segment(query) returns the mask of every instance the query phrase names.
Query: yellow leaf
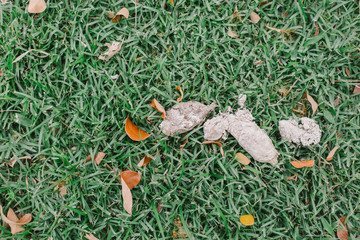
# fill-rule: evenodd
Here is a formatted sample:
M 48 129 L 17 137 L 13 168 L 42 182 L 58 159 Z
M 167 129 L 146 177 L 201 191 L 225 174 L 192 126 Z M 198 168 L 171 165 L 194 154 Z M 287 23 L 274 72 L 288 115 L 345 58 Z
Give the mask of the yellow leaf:
M 250 226 L 254 224 L 254 217 L 251 215 L 244 215 L 240 217 L 240 221 L 243 225 L 248 226 Z

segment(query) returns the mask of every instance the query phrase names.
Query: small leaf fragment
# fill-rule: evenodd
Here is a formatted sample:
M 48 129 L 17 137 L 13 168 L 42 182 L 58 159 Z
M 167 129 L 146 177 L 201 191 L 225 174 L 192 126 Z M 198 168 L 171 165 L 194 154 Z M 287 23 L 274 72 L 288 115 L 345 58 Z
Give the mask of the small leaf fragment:
M 301 161 L 291 161 L 290 163 L 296 168 L 311 167 L 314 165 L 315 161 L 316 160 L 305 160 Z
M 176 89 L 177 90 L 179 91 L 181 95 L 177 100 L 177 102 L 180 102 L 183 98 L 183 92 L 180 86 L 177 86 Z
M 250 18 L 252 22 L 256 24 L 257 23 L 258 23 L 260 19 L 261 19 L 257 13 L 253 12 L 250 14 Z
M 262 63 L 266 61 L 267 60 L 260 60 L 255 62 L 254 61 L 254 66 L 260 65 Z
M 166 116 L 166 112 L 163 106 L 155 99 L 153 99 L 150 105 L 151 106 L 155 108 L 158 112 L 162 113 L 161 117 L 162 117 L 164 120 Z
M 310 103 L 313 111 L 312 116 L 313 116 L 318 108 L 318 104 L 309 94 L 305 93 L 304 94 L 304 95 Z
M 133 203 L 132 194 L 130 189 L 123 178 L 122 176 L 121 178 L 122 191 L 123 205 L 124 209 L 131 215 L 132 215 L 132 209 Z
M 250 226 L 254 224 L 254 217 L 251 215 L 244 215 L 240 217 L 240 221 L 243 225 L 248 226 Z
M 346 70 L 346 73 L 350 78 L 351 74 L 351 73 L 349 69 L 348 68 L 344 69 Z
M 65 187 L 61 187 L 59 188 L 60 196 L 65 196 L 67 193 L 67 188 Z
M 181 238 L 182 239 L 187 239 L 188 237 L 187 233 L 184 231 L 181 220 L 178 218 L 174 220 L 175 226 L 176 224 L 177 229 L 174 229 L 172 233 L 172 238 L 175 239 Z
M 238 162 L 244 165 L 249 165 L 251 161 L 243 154 L 241 153 L 236 153 L 235 158 Z
M 213 141 L 205 141 L 201 144 L 218 144 L 216 145 L 220 146 L 220 152 L 222 156 L 223 158 L 224 156 L 224 152 L 222 146 L 223 145 L 219 142 Z
M 118 22 L 120 20 L 120 16 L 124 16 L 127 20 L 129 16 L 129 10 L 127 8 L 123 8 L 117 12 L 115 16 L 112 20 L 114 22 Z
M 319 35 L 319 26 L 317 22 L 315 22 L 315 26 L 316 30 L 315 28 L 315 32 L 313 36 L 314 37 L 315 37 Z
M 140 141 L 144 140 L 150 136 L 151 134 L 148 133 L 140 129 L 133 123 L 131 121 L 129 118 L 130 117 L 127 117 L 125 125 L 125 130 L 127 134 L 132 140 L 136 141 Z
M 180 150 L 184 150 L 183 149 L 188 142 L 188 138 L 184 139 L 184 140 L 180 146 Z
M 138 173 L 133 171 L 127 170 L 122 172 L 121 173 L 121 177 L 125 182 L 129 188 L 130 190 L 134 188 L 140 181 L 141 179 L 141 175 Z
M 240 36 L 238 34 L 234 32 L 230 29 L 229 28 L 228 35 L 229 36 L 233 38 L 237 38 Z
M 337 229 L 337 236 L 339 239 L 340 240 L 348 240 L 349 236 L 348 231 L 343 229 Z
M 260 7 L 266 4 L 270 3 L 270 1 L 263 1 L 259 3 L 258 6 L 259 7 Z
M 285 179 L 289 180 L 293 180 L 297 181 L 298 174 L 294 174 L 293 176 L 290 176 Z
M 138 164 L 137 166 L 140 167 L 147 165 L 152 159 L 150 156 L 145 156 Z
M 110 45 L 110 43 L 106 43 L 105 46 L 106 46 L 110 49 L 104 53 L 104 56 L 99 56 L 99 58 L 100 60 L 109 61 L 111 57 L 112 57 L 121 50 L 121 48 L 123 44 L 124 40 L 120 43 L 120 42 L 113 41 Z
M 86 234 L 84 237 L 89 240 L 100 240 L 94 236 L 94 235 L 90 233 L 91 234 Z
M 94 160 L 97 165 L 99 165 L 105 156 L 106 154 L 102 152 L 100 152 L 95 156 Z
M 43 12 L 46 8 L 46 4 L 44 0 L 30 0 L 29 3 L 28 8 L 28 12 L 31 13 L 39 13 Z
M 327 161 L 331 161 L 332 160 L 334 155 L 337 150 L 338 149 L 340 148 L 336 146 L 336 147 L 333 148 L 328 155 L 326 159 Z
M 353 93 L 354 94 L 358 93 L 359 91 L 360 93 L 360 85 L 356 85 L 354 88 Z

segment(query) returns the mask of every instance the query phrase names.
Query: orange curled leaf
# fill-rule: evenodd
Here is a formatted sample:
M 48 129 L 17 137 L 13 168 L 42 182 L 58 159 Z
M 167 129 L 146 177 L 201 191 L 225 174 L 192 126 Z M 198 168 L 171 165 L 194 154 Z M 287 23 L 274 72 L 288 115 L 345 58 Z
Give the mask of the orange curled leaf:
M 293 180 L 297 181 L 298 174 L 294 174 L 293 176 L 290 176 L 285 179 L 289 180 Z
M 260 19 L 261 19 L 257 13 L 253 12 L 250 14 L 250 18 L 252 22 L 256 24 L 257 23 L 258 23 Z
M 173 6 L 174 4 L 173 0 L 170 0 L 170 2 Z
M 124 16 L 127 19 L 129 16 L 129 10 L 127 8 L 123 8 L 117 12 L 115 16 L 112 20 L 114 22 L 118 22 L 120 20 L 120 16 Z
M 296 168 L 311 167 L 314 165 L 315 161 L 316 160 L 306 160 L 302 161 L 291 161 L 290 163 Z
M 105 157 L 106 154 L 102 152 L 100 152 L 95 156 L 94 160 L 97 165 L 99 165 L 104 157 Z
M 144 140 L 150 136 L 151 134 L 148 133 L 140 129 L 133 123 L 131 121 L 129 118 L 130 117 L 127 117 L 125 125 L 125 130 L 127 134 L 132 140 L 136 141 L 140 141 Z
M 122 172 L 121 173 L 121 177 L 125 182 L 129 188 L 130 190 L 134 188 L 140 181 L 141 179 L 141 175 L 138 173 L 133 171 L 127 170 Z
M 179 91 L 181 95 L 177 100 L 177 102 L 180 102 L 183 98 L 183 92 L 180 86 L 177 86 L 176 89 L 177 90 Z
M 219 142 L 213 141 L 205 141 L 201 144 L 213 144 L 213 143 L 218 145 L 219 147 L 220 145 L 220 152 L 223 158 L 224 156 L 224 152 L 222 146 L 223 145 Z
M 46 4 L 44 0 L 30 0 L 29 3 L 28 8 L 28 12 L 31 13 L 39 13 L 43 12 L 46 8 Z
M 2 220 L 8 224 L 10 225 L 12 235 L 14 235 L 19 232 L 25 231 L 25 229 L 21 226 L 30 222 L 32 218 L 31 214 L 27 214 L 22 217 L 19 220 L 15 213 L 10 207 L 7 214 L 7 216 L 4 215 L 3 210 L 1 204 L 0 206 L 0 211 Z
M 137 166 L 140 167 L 147 165 L 152 159 L 150 156 L 145 156 L 138 164 Z
M 339 147 L 334 147 L 330 152 L 327 157 L 326 159 L 327 161 L 331 161 L 332 160 L 334 155 L 338 148 L 339 150 Z
M 304 94 L 304 95 L 310 103 L 313 111 L 312 116 L 313 116 L 318 108 L 318 104 L 309 94 L 305 93 Z
M 155 108 L 158 112 L 162 113 L 161 117 L 164 119 L 166 116 L 166 112 L 163 106 L 155 99 L 153 99 L 150 105 L 151 106 Z

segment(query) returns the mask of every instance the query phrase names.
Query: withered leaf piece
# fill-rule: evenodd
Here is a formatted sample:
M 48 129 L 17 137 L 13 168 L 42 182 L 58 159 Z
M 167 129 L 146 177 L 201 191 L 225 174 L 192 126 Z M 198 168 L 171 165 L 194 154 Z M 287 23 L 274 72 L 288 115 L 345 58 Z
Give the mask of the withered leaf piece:
M 109 48 L 107 52 L 104 53 L 104 56 L 100 56 L 99 58 L 100 60 L 109 61 L 111 57 L 112 57 L 121 50 L 121 48 L 123 44 L 124 40 L 120 43 L 120 42 L 113 41 L 110 45 L 110 43 L 106 43 L 105 46 L 107 46 Z
M 125 130 L 127 134 L 132 140 L 136 141 L 140 141 L 144 140 L 150 136 L 151 134 L 148 133 L 142 130 L 133 123 L 131 121 L 129 118 L 130 117 L 127 117 L 125 125 Z

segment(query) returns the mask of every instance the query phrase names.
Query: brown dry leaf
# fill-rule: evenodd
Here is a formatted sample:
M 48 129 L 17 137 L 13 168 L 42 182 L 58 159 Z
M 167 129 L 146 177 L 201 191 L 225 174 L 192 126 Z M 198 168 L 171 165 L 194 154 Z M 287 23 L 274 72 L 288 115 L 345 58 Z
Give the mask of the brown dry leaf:
M 87 162 L 91 160 L 91 155 L 87 155 L 89 156 L 83 161 L 83 163 Z
M 184 230 L 182 224 L 181 220 L 178 218 L 174 220 L 174 222 L 177 228 L 177 231 L 175 228 L 172 233 L 172 237 L 173 239 L 184 238 L 188 238 L 188 236 Z
M 238 15 L 238 9 L 236 4 L 235 6 L 235 10 L 233 14 L 231 15 L 235 18 L 236 18 L 240 17 Z
M 205 141 L 201 144 L 213 144 L 213 143 L 218 145 L 219 147 L 220 145 L 220 152 L 223 158 L 224 156 L 224 152 L 222 146 L 223 145 L 219 142 L 213 141 Z
M 174 4 L 173 0 L 170 0 L 170 2 L 173 6 Z
M 338 148 L 339 150 L 339 147 L 334 147 L 330 152 L 327 157 L 326 159 L 327 161 L 331 161 L 332 160 L 334 155 Z
M 252 22 L 256 24 L 257 23 L 258 23 L 260 19 L 261 19 L 257 13 L 253 12 L 250 14 L 250 18 Z
M 133 123 L 131 121 L 129 118 L 130 117 L 127 117 L 125 125 L 125 130 L 127 134 L 132 140 L 136 141 L 140 141 L 144 140 L 150 136 L 151 134 L 148 133 L 140 129 Z
M 158 112 L 162 113 L 161 117 L 162 117 L 164 120 L 166 116 L 166 112 L 163 106 L 155 99 L 153 99 L 150 105 L 151 106 L 155 108 Z
M 315 37 L 319 35 L 319 27 L 317 22 L 315 22 L 315 29 L 316 27 L 315 32 L 313 36 Z
M 358 93 L 359 91 L 360 93 L 360 85 L 356 85 L 354 88 L 353 93 L 354 94 Z
M 312 116 L 313 116 L 318 108 L 318 104 L 309 94 L 305 93 L 304 94 L 304 95 L 310 103 L 313 111 Z
M 289 180 L 293 180 L 297 181 L 298 174 L 294 174 L 293 176 L 290 176 L 285 179 Z
M 340 103 L 340 99 L 341 99 L 339 95 L 334 101 L 334 106 L 337 107 Z
M 0 70 L 0 76 L 3 76 L 1 69 Z
M 121 177 L 125 182 L 129 188 L 130 190 L 134 188 L 140 181 L 141 179 L 141 175 L 138 173 L 133 171 L 127 170 L 122 172 L 121 173 Z
M 188 138 L 186 138 L 180 146 L 180 150 L 184 150 L 183 149 L 188 142 Z
M 235 158 L 238 162 L 244 165 L 249 165 L 251 161 L 243 154 L 241 153 L 236 153 Z
M 112 20 L 114 22 L 118 22 L 120 20 L 120 16 L 124 16 L 127 20 L 129 16 L 129 10 L 127 8 L 123 8 L 117 12 L 115 16 Z
M 271 1 L 263 1 L 259 3 L 258 6 L 259 7 L 260 7 L 270 2 Z
M 60 196 L 65 196 L 67 193 L 67 188 L 65 187 L 61 187 L 59 188 Z
M 342 217 L 339 219 L 341 223 L 340 226 L 341 228 L 337 230 L 337 237 L 341 240 L 346 240 L 350 237 L 349 236 L 347 229 L 347 224 L 345 223 L 346 217 Z M 346 229 L 343 229 L 344 228 Z
M 10 163 L 7 163 L 7 165 L 13 168 L 15 164 L 17 161 L 15 158 L 11 158 L 10 161 Z M 29 159 L 30 161 L 31 157 L 32 156 L 26 156 L 18 158 L 20 160 L 25 159 Z
M 305 160 L 301 161 L 291 161 L 290 163 L 296 168 L 311 167 L 314 165 L 315 161 L 316 160 Z
M 94 160 L 97 165 L 99 165 L 105 156 L 106 154 L 102 152 L 100 152 L 95 156 Z
M 183 92 L 180 86 L 177 86 L 176 89 L 177 90 L 179 91 L 181 95 L 177 100 L 177 102 L 180 102 L 183 98 Z
M 266 61 L 267 60 L 260 60 L 255 62 L 254 61 L 254 66 L 260 65 L 262 63 Z
M 9 209 L 6 217 L 3 212 L 2 206 L 0 204 L 0 211 L 2 220 L 5 222 L 10 225 L 12 235 L 14 235 L 19 232 L 25 231 L 25 229 L 21 226 L 28 223 L 32 220 L 31 214 L 27 214 L 22 217 L 19 220 L 17 217 L 14 211 L 10 208 Z
M 159 202 L 157 205 L 157 209 L 156 207 L 157 212 L 160 212 L 162 209 L 162 202 Z
M 238 34 L 234 32 L 230 29 L 229 28 L 228 35 L 229 36 L 233 38 L 237 38 L 240 36 Z
M 100 240 L 93 235 L 93 234 L 86 234 L 84 237 L 89 240 Z
M 291 35 L 294 31 L 295 30 L 283 29 L 279 29 L 267 26 L 265 26 L 269 29 L 280 33 L 283 33 L 289 36 L 291 36 Z
M 147 165 L 152 159 L 150 156 L 145 156 L 138 164 L 137 166 L 140 167 Z
M 350 78 L 351 74 L 351 73 L 349 69 L 348 68 L 344 69 L 346 70 L 346 73 Z
M 132 211 L 133 201 L 131 191 L 130 189 L 123 178 L 122 176 L 121 178 L 122 191 L 123 205 L 124 209 L 131 215 L 132 215 Z
M 43 12 L 46 8 L 46 4 L 44 0 L 30 0 L 29 3 L 28 8 L 28 12 L 31 13 L 39 13 Z
M 119 52 L 123 44 L 124 40 L 120 43 L 120 42 L 113 41 L 110 45 L 110 43 L 106 43 L 105 46 L 107 46 L 109 48 L 107 52 L 104 53 L 104 56 L 99 56 L 99 58 L 100 60 L 109 61 L 109 59 L 115 55 L 115 54 Z

